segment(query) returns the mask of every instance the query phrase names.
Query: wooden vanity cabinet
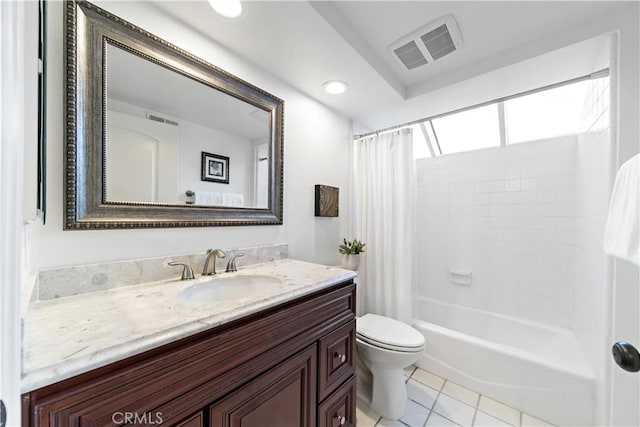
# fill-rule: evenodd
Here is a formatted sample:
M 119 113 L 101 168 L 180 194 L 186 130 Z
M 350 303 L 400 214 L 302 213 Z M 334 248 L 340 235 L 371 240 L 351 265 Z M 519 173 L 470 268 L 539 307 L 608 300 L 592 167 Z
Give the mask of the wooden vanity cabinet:
M 204 422 L 204 414 L 201 412 L 199 412 L 185 420 L 184 421 L 177 424 L 176 427 L 202 427 L 205 425 Z
M 42 388 L 23 395 L 23 426 L 81 426 L 156 425 L 185 427 L 224 426 L 262 427 L 313 426 L 355 426 L 355 284 L 350 280 L 132 357 Z
M 314 344 L 272 369 L 252 380 L 229 395 L 216 402 L 209 408 L 211 426 L 238 427 L 248 427 L 273 426 L 286 427 L 291 426 L 310 427 L 315 425 L 316 407 L 316 358 L 317 348 Z

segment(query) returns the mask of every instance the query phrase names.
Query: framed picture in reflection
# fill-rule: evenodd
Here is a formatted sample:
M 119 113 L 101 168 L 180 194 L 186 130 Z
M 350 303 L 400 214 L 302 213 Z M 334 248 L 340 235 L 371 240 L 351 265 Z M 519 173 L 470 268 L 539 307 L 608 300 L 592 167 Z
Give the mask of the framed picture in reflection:
M 204 181 L 229 184 L 229 157 L 205 152 L 201 152 L 201 180 Z

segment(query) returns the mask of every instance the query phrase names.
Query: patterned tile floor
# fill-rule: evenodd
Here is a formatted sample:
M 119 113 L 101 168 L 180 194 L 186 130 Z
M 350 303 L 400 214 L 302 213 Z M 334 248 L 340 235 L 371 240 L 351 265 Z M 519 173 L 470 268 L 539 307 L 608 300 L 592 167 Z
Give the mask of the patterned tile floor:
M 550 424 L 443 378 L 421 369 L 412 366 L 406 369 L 408 401 L 404 416 L 398 422 L 382 418 L 358 399 L 356 415 L 356 423 L 358 427 L 398 427 L 457 426 L 497 427 L 506 426 L 525 426 L 550 427 Z

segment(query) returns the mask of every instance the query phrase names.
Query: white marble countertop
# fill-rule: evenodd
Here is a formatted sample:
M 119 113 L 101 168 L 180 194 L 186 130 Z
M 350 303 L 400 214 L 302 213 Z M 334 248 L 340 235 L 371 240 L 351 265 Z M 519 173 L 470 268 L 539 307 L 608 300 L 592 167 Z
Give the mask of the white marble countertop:
M 223 273 L 214 277 L 233 275 L 264 275 L 280 277 L 283 283 L 276 287 L 232 300 L 209 303 L 186 302 L 177 295 L 184 289 L 201 282 L 211 280 L 210 276 L 188 281 L 172 280 L 143 284 L 31 303 L 23 320 L 22 376 L 21 385 L 23 393 L 36 389 L 197 333 L 357 276 L 353 271 L 290 259 L 276 261 L 239 268 L 238 273 Z

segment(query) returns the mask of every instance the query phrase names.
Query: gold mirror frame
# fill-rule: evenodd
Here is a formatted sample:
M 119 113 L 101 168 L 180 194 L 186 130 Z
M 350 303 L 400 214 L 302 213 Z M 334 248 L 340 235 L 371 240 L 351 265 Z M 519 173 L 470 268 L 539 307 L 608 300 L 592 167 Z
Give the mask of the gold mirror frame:
M 65 68 L 66 72 L 64 188 L 65 206 L 64 228 L 68 230 L 177 227 L 231 226 L 236 225 L 282 225 L 283 201 L 283 153 L 284 101 L 251 84 L 88 2 L 79 0 L 65 2 Z M 105 81 L 106 41 L 155 63 L 268 112 L 270 119 L 268 208 L 238 208 L 107 201 L 105 187 L 106 102 Z

